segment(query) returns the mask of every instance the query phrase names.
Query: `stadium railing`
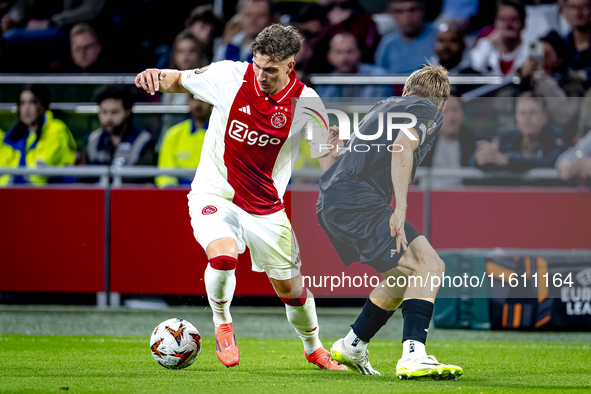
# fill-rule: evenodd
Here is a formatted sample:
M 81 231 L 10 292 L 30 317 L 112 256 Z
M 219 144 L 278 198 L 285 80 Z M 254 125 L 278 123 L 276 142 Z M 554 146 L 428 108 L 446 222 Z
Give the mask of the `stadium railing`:
M 329 84 L 336 84 L 343 85 L 352 84 L 356 85 L 375 84 L 398 85 L 403 85 L 408 77 L 408 75 L 369 76 L 353 75 L 354 76 L 338 75 L 323 75 L 315 74 L 310 77 L 312 83 L 316 85 Z M 482 76 L 477 75 L 473 76 L 449 76 L 451 85 L 497 85 L 502 84 L 512 79 L 512 77 L 492 76 Z
M 87 74 L 83 75 L 77 74 L 0 74 L 0 84 L 68 84 L 91 85 L 114 84 L 133 84 L 135 80 L 136 74 Z M 340 76 L 321 74 L 313 74 L 310 78 L 312 83 L 317 85 L 326 84 L 380 84 L 401 85 L 405 83 L 409 75 L 365 76 L 358 75 L 346 76 Z M 460 76 L 449 76 L 451 85 L 498 85 L 503 84 L 513 79 L 512 77 L 471 75 L 464 75 Z
M 143 103 L 141 104 L 135 104 L 132 108 L 132 112 L 135 114 L 184 114 L 189 112 L 189 105 L 165 105 L 157 103 Z M 72 112 L 80 114 L 98 114 L 99 110 L 99 106 L 94 103 L 83 103 L 64 102 L 60 103 L 52 103 L 49 105 L 49 109 L 67 112 Z M 15 113 L 17 108 L 16 104 L 10 103 L 0 103 L 0 111 L 9 111 Z
M 113 166 L 65 166 L 61 167 L 43 167 L 37 168 L 15 167 L 0 167 L 0 174 L 23 175 L 61 176 L 78 177 L 100 177 L 99 186 L 103 187 L 110 183 L 108 178 L 112 178 L 112 187 L 120 187 L 124 184 L 123 179 L 127 178 L 150 177 L 156 177 L 162 175 L 189 178 L 194 176 L 196 170 L 178 169 L 161 169 L 157 167 L 149 166 L 121 167 Z M 522 180 L 560 180 L 556 170 L 552 168 L 539 168 L 520 173 L 506 171 L 500 172 L 487 172 L 474 168 L 467 168 L 447 169 L 418 167 L 415 178 L 422 182 L 422 188 L 429 189 L 430 182 L 435 178 L 460 178 L 466 180 L 507 180 L 511 179 Z M 294 170 L 292 178 L 319 178 L 323 173 L 320 168 Z
M 63 84 L 76 85 L 92 85 L 115 84 L 133 84 L 136 76 L 136 74 L 55 74 L 0 74 L 0 84 L 4 85 L 33 84 L 42 84 L 59 85 Z
M 0 85 L 44 84 L 51 85 L 77 85 L 134 84 L 136 74 L 89 74 L 85 75 L 73 74 L 0 74 Z M 358 85 L 374 84 L 381 85 L 403 85 L 409 75 L 398 75 L 376 76 L 312 74 L 309 78 L 314 85 Z M 490 92 L 508 84 L 519 82 L 519 77 L 505 76 L 458 75 L 449 77 L 451 85 L 466 85 L 476 87 L 462 95 L 467 100 L 485 95 Z M 165 105 L 155 104 L 137 105 L 134 109 L 134 113 L 185 113 L 189 111 L 188 106 Z M 92 103 L 52 103 L 50 109 L 83 113 L 98 113 L 97 106 Z M 15 111 L 17 105 L 10 103 L 0 103 L 0 111 L 5 110 Z

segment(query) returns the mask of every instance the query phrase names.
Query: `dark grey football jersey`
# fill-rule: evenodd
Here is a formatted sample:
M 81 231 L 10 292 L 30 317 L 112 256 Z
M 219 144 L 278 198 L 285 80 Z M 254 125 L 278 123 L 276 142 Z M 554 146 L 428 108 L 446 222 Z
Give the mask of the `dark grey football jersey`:
M 391 166 L 392 150 L 400 149 L 392 145 L 401 129 L 395 129 L 388 136 L 388 113 L 405 113 L 414 115 L 418 121 L 414 127 L 419 133 L 420 140 L 419 145 L 413 153 L 413 165 L 411 177 L 411 182 L 414 177 L 417 168 L 431 148 L 443 122 L 443 116 L 439 109 L 427 98 L 412 96 L 405 97 L 392 97 L 378 102 L 362 120 L 359 126 L 359 133 L 363 139 L 351 132 L 351 138 L 345 145 L 335 162 L 320 179 L 320 187 L 321 193 L 317 209 L 321 211 L 324 200 L 322 195 L 331 185 L 340 180 L 351 185 L 357 189 L 351 193 L 358 194 L 364 189 L 371 189 L 381 195 L 387 201 L 391 201 L 394 194 L 391 176 Z M 411 119 L 403 117 L 396 117 L 392 119 L 392 124 L 406 124 L 411 123 Z M 381 135 L 376 138 L 369 137 L 378 134 L 381 115 L 383 128 Z

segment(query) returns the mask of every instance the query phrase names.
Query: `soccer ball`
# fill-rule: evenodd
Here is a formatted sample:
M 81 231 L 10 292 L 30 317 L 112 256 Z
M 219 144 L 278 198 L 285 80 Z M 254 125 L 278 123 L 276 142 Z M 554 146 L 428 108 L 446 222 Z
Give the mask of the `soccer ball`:
M 174 369 L 180 369 L 188 367 L 196 360 L 200 353 L 201 349 L 201 337 L 197 329 L 189 322 L 183 319 L 177 318 L 172 318 L 161 323 L 153 330 L 150 340 L 150 348 L 152 355 L 157 362 L 165 368 Z

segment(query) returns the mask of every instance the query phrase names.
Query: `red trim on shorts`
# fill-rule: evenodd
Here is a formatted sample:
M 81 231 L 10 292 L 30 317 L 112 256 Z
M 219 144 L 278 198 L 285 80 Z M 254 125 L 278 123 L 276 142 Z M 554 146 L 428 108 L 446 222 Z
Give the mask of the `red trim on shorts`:
M 307 291 L 306 287 L 303 287 L 303 290 L 301 294 L 298 298 L 284 298 L 280 297 L 281 300 L 286 304 L 294 307 L 298 307 L 302 306 L 306 303 L 307 299 Z
M 236 268 L 237 264 L 237 259 L 234 258 L 230 256 L 219 256 L 209 260 L 209 263 L 212 268 L 219 270 L 233 270 Z

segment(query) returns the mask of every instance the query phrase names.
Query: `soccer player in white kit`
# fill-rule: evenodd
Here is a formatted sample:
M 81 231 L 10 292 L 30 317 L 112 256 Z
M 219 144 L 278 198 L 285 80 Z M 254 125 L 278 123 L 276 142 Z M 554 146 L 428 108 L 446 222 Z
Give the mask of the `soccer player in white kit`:
M 228 367 L 238 365 L 240 357 L 229 311 L 236 284 L 235 271 L 238 255 L 250 247 L 253 271 L 266 272 L 278 295 L 286 305 L 287 318 L 303 341 L 306 359 L 323 369 L 342 370 L 348 369 L 333 360 L 320 341 L 313 294 L 303 286 L 299 268 L 301 264 L 297 243 L 285 211 L 282 199 L 298 152 L 299 142 L 306 134 L 306 117 L 298 116 L 299 106 L 292 111 L 292 98 L 317 98 L 319 107 L 323 108 L 316 92 L 299 81 L 294 70 L 294 56 L 300 51 L 302 39 L 296 29 L 275 24 L 264 29 L 252 43 L 253 63 L 225 61 L 217 62 L 201 69 L 184 71 L 149 69 L 136 76 L 135 85 L 152 94 L 156 91 L 171 93 L 191 93 L 196 98 L 214 105 L 204 143 L 200 162 L 188 197 L 191 221 L 195 237 L 207 253 L 209 261 L 204 277 L 209 303 L 213 311 L 216 341 L 216 353 L 220 361 Z M 321 158 L 320 146 L 328 140 L 328 131 L 315 129 L 310 140 L 312 156 L 319 159 L 321 166 L 328 168 L 328 152 Z

